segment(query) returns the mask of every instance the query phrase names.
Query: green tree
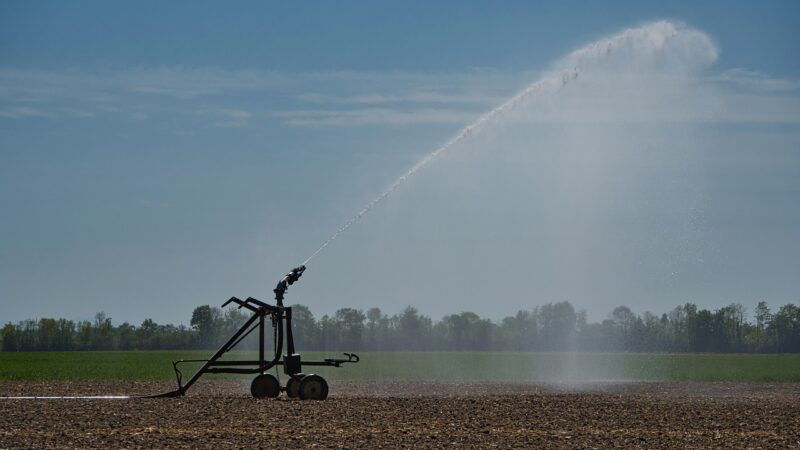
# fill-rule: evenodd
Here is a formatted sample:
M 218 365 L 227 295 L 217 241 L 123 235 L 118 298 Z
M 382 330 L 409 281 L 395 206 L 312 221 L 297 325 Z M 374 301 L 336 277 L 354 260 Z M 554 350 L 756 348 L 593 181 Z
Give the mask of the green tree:
M 237 308 L 229 308 L 223 313 L 219 309 L 218 319 L 215 320 L 216 335 L 214 339 L 214 347 L 221 345 L 225 340 L 231 336 L 249 319 L 250 315 L 246 313 L 242 310 Z M 254 331 L 239 345 L 239 348 L 257 348 L 257 335 Z M 173 333 L 179 333 L 177 328 L 172 330 Z M 218 308 L 212 308 L 212 316 L 213 310 Z
M 445 348 L 453 350 L 484 350 L 490 348 L 492 343 L 492 332 L 493 328 L 491 322 L 481 318 L 476 314 L 472 312 L 462 312 L 464 313 L 449 315 L 444 317 L 441 322 L 441 326 L 438 327 L 437 334 L 443 338 Z
M 543 305 L 536 310 L 537 318 L 541 332 L 541 350 L 552 351 L 574 350 L 577 342 L 576 335 L 577 314 L 572 306 L 569 302 L 561 302 L 557 303 L 550 303 Z
M 36 348 L 37 350 L 52 351 L 57 350 L 58 342 L 58 327 L 56 319 L 45 318 L 39 320 L 37 331 L 37 343 Z
M 340 341 L 340 337 L 339 322 L 327 315 L 323 315 L 319 322 L 320 336 L 320 348 L 323 350 L 341 350 Z
M 77 349 L 82 350 L 91 350 L 92 330 L 92 326 L 91 322 L 85 320 L 78 322 L 75 340 Z
M 693 345 L 692 351 L 706 352 L 713 351 L 714 347 L 714 318 L 712 313 L 708 309 L 703 309 L 698 311 L 690 322 L 690 339 Z
M 155 336 L 158 331 L 158 325 L 151 319 L 149 318 L 144 320 L 138 329 L 136 329 L 136 340 L 140 349 L 155 349 L 154 340 L 155 342 Z
M 368 310 L 366 314 L 367 321 L 366 328 L 366 338 L 364 344 L 365 349 L 374 350 L 383 349 L 388 335 L 388 321 L 380 309 L 381 308 L 374 307 Z
M 411 306 L 407 306 L 401 313 L 398 318 L 397 323 L 398 332 L 402 347 L 409 350 L 420 350 L 426 348 L 432 329 L 432 322 L 430 318 L 419 314 L 417 309 Z
M 117 348 L 120 350 L 132 350 L 138 348 L 135 328 L 127 322 L 125 322 L 117 328 Z
M 350 308 L 342 308 L 336 311 L 334 319 L 338 324 L 338 328 L 340 335 L 339 340 L 343 350 L 361 350 L 361 344 L 364 327 L 364 321 L 366 317 L 361 310 Z
M 112 325 L 111 320 L 102 310 L 95 315 L 94 328 L 91 334 L 90 344 L 91 350 L 109 350 L 113 349 L 115 345 L 114 338 L 114 329 Z
M 218 334 L 218 329 L 220 312 L 217 308 L 213 308 L 208 305 L 203 305 L 194 309 L 190 324 L 198 333 L 199 343 L 202 348 L 211 348 L 216 342 Z
M 788 304 L 781 307 L 775 314 L 771 324 L 774 329 L 778 351 L 787 353 L 792 352 L 800 352 L 800 308 L 792 304 Z
M 311 350 L 320 348 L 319 337 L 319 330 L 317 322 L 313 314 L 308 307 L 300 304 L 294 304 L 292 307 L 292 329 L 295 342 L 298 349 L 307 349 Z
M 503 319 L 500 332 L 503 347 L 509 349 L 520 351 L 530 351 L 534 349 L 536 345 L 537 335 L 538 330 L 536 320 L 536 315 L 529 311 L 519 310 L 515 316 L 510 316 Z
M 62 319 L 64 318 L 58 320 L 58 350 L 73 350 L 75 345 L 74 341 L 75 337 L 75 324 L 72 320 Z
M 2 350 L 11 352 L 20 350 L 19 341 L 19 332 L 16 326 L 10 323 L 4 325 L 2 332 Z
M 615 332 L 615 347 L 620 350 L 637 351 L 642 345 L 643 325 L 641 321 L 632 311 L 628 306 L 619 306 L 612 311 L 611 318 Z
M 766 301 L 759 301 L 755 309 L 756 325 L 755 346 L 756 351 L 767 351 L 772 350 L 775 344 L 774 334 L 770 333 L 773 316 L 768 306 Z

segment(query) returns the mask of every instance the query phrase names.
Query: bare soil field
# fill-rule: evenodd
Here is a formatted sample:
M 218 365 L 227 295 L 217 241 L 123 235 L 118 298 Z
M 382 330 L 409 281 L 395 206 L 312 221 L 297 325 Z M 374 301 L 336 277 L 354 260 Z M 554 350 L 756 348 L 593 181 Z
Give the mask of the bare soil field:
M 590 383 L 577 385 L 464 382 L 355 381 L 331 383 L 331 396 L 323 402 L 280 399 L 258 400 L 249 397 L 248 381 L 200 381 L 184 398 L 148 399 L 0 399 L 0 448 L 83 447 L 202 447 L 441 448 L 464 447 L 537 448 L 800 448 L 800 384 L 681 383 Z M 0 396 L 118 395 L 155 393 L 175 389 L 172 384 L 160 382 L 24 382 L 0 381 Z

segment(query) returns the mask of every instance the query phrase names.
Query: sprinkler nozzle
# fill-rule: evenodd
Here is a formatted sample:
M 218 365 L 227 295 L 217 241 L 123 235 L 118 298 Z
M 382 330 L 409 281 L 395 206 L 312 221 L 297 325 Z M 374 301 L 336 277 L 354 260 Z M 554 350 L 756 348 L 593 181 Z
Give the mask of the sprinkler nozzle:
M 305 270 L 307 268 L 303 265 L 296 268 L 292 269 L 292 271 L 286 275 L 285 279 L 286 279 L 288 284 L 291 285 L 296 281 L 298 280 Z
M 273 291 L 275 294 L 275 298 L 279 306 L 282 306 L 282 301 L 284 297 L 285 292 L 287 288 L 299 279 L 305 270 L 307 268 L 303 265 L 293 269 L 281 279 L 278 283 L 276 287 Z

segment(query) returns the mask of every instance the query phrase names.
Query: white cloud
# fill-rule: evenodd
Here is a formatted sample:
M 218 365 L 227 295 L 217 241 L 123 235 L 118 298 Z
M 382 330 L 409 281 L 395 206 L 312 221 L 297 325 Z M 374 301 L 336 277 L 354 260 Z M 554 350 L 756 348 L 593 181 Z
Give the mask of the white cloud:
M 63 118 L 81 119 L 94 117 L 94 113 L 81 109 L 65 107 L 49 108 L 35 108 L 27 106 L 9 106 L 0 108 L 0 117 L 11 119 L 42 118 L 50 119 Z
M 196 111 L 198 115 L 215 117 L 216 120 L 213 122 L 213 126 L 225 128 L 243 128 L 249 125 L 250 120 L 253 116 L 253 114 L 247 111 L 235 109 L 223 108 L 218 109 L 204 109 Z
M 418 91 L 408 95 L 404 100 L 423 103 L 440 103 L 494 105 L 506 100 L 506 97 L 498 95 L 492 95 L 488 93 L 472 92 L 466 92 L 454 94 L 430 91 Z
M 36 108 L 28 107 L 13 106 L 9 107 L 0 108 L 0 117 L 12 119 L 33 118 L 50 118 L 52 116 L 46 112 Z
M 91 112 L 81 109 L 65 107 L 62 107 L 58 109 L 62 116 L 74 118 L 90 118 L 95 116 L 95 114 Z
M 158 117 L 206 117 L 207 122 L 196 125 L 235 128 L 248 127 L 255 115 L 271 117 L 291 126 L 340 126 L 464 124 L 509 98 L 538 75 L 531 73 L 508 73 L 486 70 L 435 73 L 334 71 L 291 74 L 253 70 L 226 70 L 213 68 L 159 67 L 136 67 L 126 69 L 91 71 L 68 69 L 62 70 L 0 69 L 0 119 L 89 118 L 117 114 L 135 120 Z M 696 82 L 690 90 L 679 91 L 684 95 L 712 98 L 706 103 L 693 99 L 691 109 L 681 109 L 679 102 L 671 101 L 643 112 L 641 101 L 613 117 L 594 109 L 570 109 L 550 110 L 540 107 L 536 113 L 524 118 L 535 122 L 582 121 L 676 121 L 764 123 L 799 123 L 800 79 L 775 77 L 744 69 L 734 69 L 715 74 L 694 76 Z M 574 85 L 575 91 L 594 82 L 600 89 L 584 88 L 585 102 L 602 100 L 603 69 L 613 71 L 614 66 L 595 66 L 592 73 L 582 73 Z M 666 93 L 677 92 L 669 76 L 664 75 L 663 85 L 654 87 Z M 191 123 L 180 123 L 184 130 Z M 709 97 L 707 90 L 716 94 Z
M 307 110 L 275 112 L 273 115 L 284 119 L 285 123 L 295 126 L 326 126 L 343 127 L 381 125 L 396 125 L 401 126 L 419 124 L 463 124 L 476 119 L 477 114 L 469 112 L 446 109 L 422 109 L 403 111 L 384 108 L 360 108 L 362 109 L 339 110 Z
M 800 79 L 782 78 L 772 77 L 762 73 L 746 69 L 739 68 L 726 71 L 712 77 L 708 78 L 713 81 L 731 84 L 735 86 L 763 92 L 774 92 L 795 91 L 800 90 Z
M 0 70 L 0 99 L 6 101 L 51 101 L 63 99 L 75 99 L 92 102 L 112 102 L 120 100 L 119 96 L 133 94 L 162 96 L 185 99 L 203 96 L 268 90 L 278 88 L 290 79 L 285 75 L 266 71 L 240 70 L 231 71 L 211 68 L 196 68 L 168 67 L 146 68 L 140 67 L 117 70 L 89 71 L 69 69 L 65 70 L 43 70 L 4 68 Z
M 286 83 L 288 79 L 285 75 L 267 71 L 245 70 L 232 71 L 219 69 L 205 68 L 186 69 L 182 67 L 169 68 L 146 69 L 144 68 L 114 74 L 127 89 L 134 93 L 160 95 L 186 99 L 200 96 L 217 95 L 234 92 L 248 92 L 274 89 Z
M 413 91 L 403 92 L 392 95 L 391 94 L 369 93 L 350 96 L 337 96 L 318 93 L 304 93 L 297 96 L 298 100 L 305 102 L 319 104 L 360 104 L 373 105 L 395 103 L 425 103 L 448 104 L 475 104 L 488 107 L 503 101 L 505 97 L 498 95 L 493 95 L 471 92 L 448 93 L 429 90 L 423 91 Z
M 741 124 L 800 124 L 800 95 L 780 95 L 735 89 L 713 81 L 687 78 L 679 79 L 648 73 L 631 76 L 609 73 L 594 73 L 590 80 L 587 76 L 559 92 L 558 97 L 542 99 L 524 109 L 524 113 L 512 115 L 504 119 L 510 123 L 597 124 L 622 123 L 639 124 L 652 123 Z

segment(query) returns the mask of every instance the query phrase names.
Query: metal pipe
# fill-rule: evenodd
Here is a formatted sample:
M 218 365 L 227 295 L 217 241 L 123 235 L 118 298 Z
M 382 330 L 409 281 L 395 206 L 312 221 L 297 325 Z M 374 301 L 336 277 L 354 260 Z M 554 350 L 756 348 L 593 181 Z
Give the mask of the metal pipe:
M 259 315 L 259 361 L 258 365 L 262 372 L 262 374 L 265 369 L 264 352 L 265 328 L 264 319 L 264 315 Z
M 295 349 L 294 345 L 292 327 L 292 310 L 290 306 L 285 309 L 286 316 L 285 320 L 286 324 L 287 346 L 287 355 L 291 356 L 295 353 Z

